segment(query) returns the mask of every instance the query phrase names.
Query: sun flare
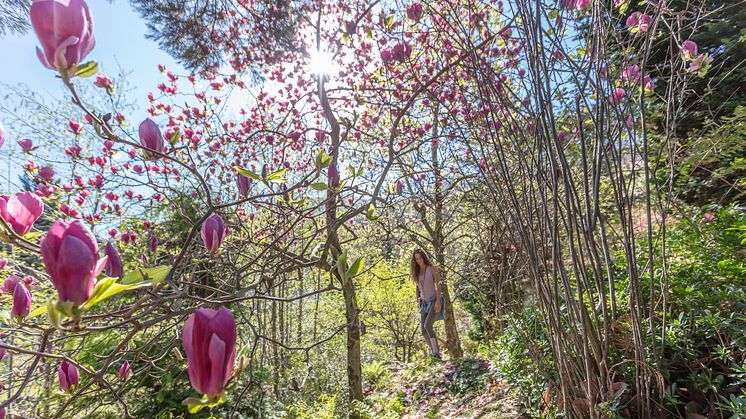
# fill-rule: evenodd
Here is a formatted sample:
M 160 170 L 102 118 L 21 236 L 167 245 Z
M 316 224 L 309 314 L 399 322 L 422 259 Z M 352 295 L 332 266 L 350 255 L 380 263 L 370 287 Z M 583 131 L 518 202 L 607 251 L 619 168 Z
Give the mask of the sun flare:
M 334 56 L 330 53 L 322 50 L 312 49 L 310 52 L 309 68 L 313 74 L 322 75 L 334 75 L 338 70 L 338 69 L 333 60 Z

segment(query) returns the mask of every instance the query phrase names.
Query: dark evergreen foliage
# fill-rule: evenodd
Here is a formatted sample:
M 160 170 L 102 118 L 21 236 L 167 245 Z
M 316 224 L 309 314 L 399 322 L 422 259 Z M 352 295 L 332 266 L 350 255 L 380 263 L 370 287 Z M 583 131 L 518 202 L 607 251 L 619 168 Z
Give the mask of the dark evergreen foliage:
M 295 24 L 301 15 L 303 2 L 290 0 L 261 0 L 256 2 L 250 12 L 236 5 L 234 0 L 129 0 L 133 6 L 147 23 L 148 32 L 147 37 L 158 42 L 161 48 L 167 52 L 187 68 L 193 71 L 203 71 L 216 68 L 224 63 L 234 61 L 220 45 L 229 45 L 236 57 L 244 60 L 257 61 L 261 53 L 263 62 L 273 62 L 282 58 L 285 52 L 294 49 Z M 229 13 L 245 13 L 243 17 L 254 29 L 249 37 L 234 33 L 224 16 Z
M 26 33 L 30 28 L 29 11 L 31 0 L 4 0 L 0 2 L 0 38 L 10 34 L 16 34 L 18 35 Z

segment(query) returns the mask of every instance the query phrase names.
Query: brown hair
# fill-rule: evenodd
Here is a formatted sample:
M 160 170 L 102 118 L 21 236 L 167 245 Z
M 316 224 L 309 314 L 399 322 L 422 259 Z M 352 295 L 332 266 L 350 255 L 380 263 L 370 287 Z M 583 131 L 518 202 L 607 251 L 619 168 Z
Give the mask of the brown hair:
M 415 255 L 420 254 L 426 266 L 431 266 L 430 260 L 425 252 L 421 249 L 415 249 L 412 254 L 410 265 L 410 271 L 411 279 L 416 283 L 418 280 L 420 272 L 419 271 L 419 266 L 415 259 Z

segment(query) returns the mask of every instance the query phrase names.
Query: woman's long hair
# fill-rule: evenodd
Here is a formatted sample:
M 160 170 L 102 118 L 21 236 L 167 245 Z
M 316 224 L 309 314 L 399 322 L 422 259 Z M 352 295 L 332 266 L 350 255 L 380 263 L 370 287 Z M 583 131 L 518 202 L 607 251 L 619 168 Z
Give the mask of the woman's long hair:
M 430 266 L 431 265 L 430 261 L 428 257 L 424 251 L 420 249 L 413 250 L 413 252 L 410 263 L 410 271 L 411 279 L 417 284 L 420 273 L 419 270 L 419 266 L 415 259 L 416 254 L 420 254 L 426 266 Z

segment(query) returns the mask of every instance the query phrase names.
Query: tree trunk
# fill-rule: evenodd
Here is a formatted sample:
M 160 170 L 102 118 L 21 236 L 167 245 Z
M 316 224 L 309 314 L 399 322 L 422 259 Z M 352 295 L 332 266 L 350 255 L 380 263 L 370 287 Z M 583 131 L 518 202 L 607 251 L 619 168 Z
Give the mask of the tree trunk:
M 453 308 L 451 301 L 449 290 L 445 273 L 443 269 L 439 270 L 441 278 L 441 291 L 443 294 L 446 302 L 445 309 L 445 316 L 446 348 L 451 358 L 457 359 L 463 357 L 463 351 L 461 347 L 458 332 L 456 325 Z M 445 266 L 445 259 L 442 248 L 440 249 L 436 248 L 436 260 L 439 267 Z
M 345 310 L 347 325 L 347 370 L 350 400 L 363 400 L 363 395 L 361 375 L 361 358 L 359 318 L 359 309 L 357 304 L 355 287 L 351 279 L 342 286 L 345 303 Z
M 444 227 L 443 211 L 444 195 L 442 189 L 442 184 L 443 180 L 439 163 L 438 148 L 438 143 L 433 141 L 432 152 L 432 161 L 435 178 L 434 211 L 435 220 L 434 225 L 433 245 L 438 268 L 440 273 L 441 281 L 441 291 L 445 299 L 445 317 L 446 347 L 448 352 L 452 358 L 457 359 L 463 357 L 463 352 L 461 347 L 455 320 L 452 302 L 449 291 L 445 269 L 445 238 L 443 233 Z M 436 119 L 436 128 L 438 124 Z
M 325 207 L 327 241 L 334 263 L 331 269 L 331 274 L 341 284 L 345 305 L 345 313 L 347 325 L 347 370 L 350 401 L 363 401 L 363 395 L 361 377 L 361 361 L 359 311 L 357 303 L 355 285 L 352 279 L 345 280 L 344 273 L 340 273 L 336 266 L 342 252 L 338 230 L 341 226 L 338 222 L 337 212 L 338 186 L 331 177 L 327 179 L 327 193 Z M 325 75 L 319 75 L 317 80 L 319 97 L 324 115 L 330 126 L 331 142 L 330 155 L 331 159 L 329 169 L 333 168 L 338 169 L 339 150 L 341 141 L 340 125 L 330 105 L 324 85 L 326 80 Z M 320 41 L 319 33 L 317 33 L 317 47 Z M 320 28 L 321 13 L 317 22 Z

